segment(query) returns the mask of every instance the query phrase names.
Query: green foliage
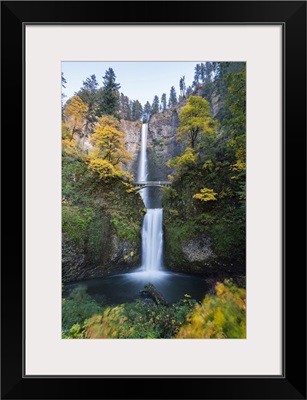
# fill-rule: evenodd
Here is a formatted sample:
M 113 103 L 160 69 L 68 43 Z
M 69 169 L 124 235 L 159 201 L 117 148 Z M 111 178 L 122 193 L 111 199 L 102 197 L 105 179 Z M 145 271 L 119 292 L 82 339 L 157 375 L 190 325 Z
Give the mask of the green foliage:
M 180 100 L 185 98 L 186 94 L 186 89 L 185 76 L 181 77 L 183 78 L 180 78 L 179 84 L 180 90 Z
M 212 227 L 213 248 L 215 252 L 226 259 L 231 259 L 243 263 L 245 262 L 245 210 L 241 207 L 235 207 L 227 210 L 221 219 L 216 221 Z
M 173 107 L 178 104 L 176 91 L 174 87 L 175 86 L 172 86 L 170 91 L 169 100 L 169 104 L 168 102 L 169 107 Z
M 126 96 L 122 93 L 120 94 L 119 103 L 119 111 L 120 117 L 127 120 L 131 120 L 132 115 L 131 104 L 129 100 L 128 96 Z
M 107 237 L 109 232 L 109 220 L 105 213 L 97 211 L 94 218 L 90 221 L 86 234 L 86 241 L 87 245 L 88 253 L 93 263 L 98 263 L 100 260 L 101 254 L 103 254 L 103 239 Z
M 63 299 L 62 319 L 63 323 L 62 338 L 84 338 L 88 339 L 101 338 L 129 338 L 134 339 L 145 338 L 149 339 L 160 338 L 244 338 L 246 334 L 246 294 L 244 289 L 236 287 L 231 280 L 227 280 L 223 283 L 216 283 L 216 295 L 207 295 L 201 303 L 197 303 L 189 294 L 185 294 L 181 300 L 171 306 L 156 305 L 155 303 L 140 300 L 115 306 L 109 306 L 101 307 L 88 296 L 84 287 L 75 288 L 68 299 Z
M 84 125 L 84 139 L 92 133 L 94 129 L 95 124 L 97 120 L 96 116 L 96 112 L 98 105 L 98 83 L 95 75 L 91 75 L 91 76 L 87 78 L 83 81 L 83 85 L 77 94 L 83 102 L 87 107 L 87 111 L 85 116 Z
M 166 95 L 164 92 L 161 97 L 162 112 L 163 111 L 165 111 L 167 107 L 167 104 Z
M 103 87 L 99 90 L 97 95 L 98 97 L 98 107 L 96 113 L 99 118 L 103 115 L 111 115 L 118 118 L 119 102 L 119 94 L 120 84 L 116 83 L 116 76 L 112 68 L 109 68 L 105 73 L 103 80 Z
M 199 234 L 205 234 L 211 238 L 214 252 L 219 258 L 245 263 L 245 196 L 246 189 L 245 178 L 246 162 L 245 139 L 245 123 L 246 105 L 245 70 L 244 66 L 238 66 L 238 72 L 229 65 L 224 63 L 200 63 L 195 70 L 195 89 L 199 91 L 207 85 L 212 100 L 215 95 L 218 99 L 214 106 L 219 109 L 223 106 L 223 117 L 219 124 L 213 119 L 210 108 L 210 102 L 198 96 L 190 96 L 185 106 L 180 110 L 179 117 L 180 125 L 177 132 L 177 139 L 182 142 L 182 150 L 180 154 L 169 161 L 168 166 L 174 170 L 169 178 L 173 183 L 171 189 L 165 189 L 163 198 L 164 216 L 166 262 L 171 262 L 175 266 L 175 260 L 181 260 L 180 241 L 183 237 L 192 238 Z M 208 85 L 210 80 L 210 89 Z
M 158 113 L 159 111 L 159 98 L 157 95 L 155 96 L 154 97 L 152 105 L 152 114 Z
M 181 328 L 176 337 L 179 338 L 212 338 L 216 339 L 229 338 L 246 338 L 246 293 L 245 289 L 239 288 L 233 284 L 231 280 L 227 280 L 223 283 L 216 284 L 216 296 L 207 295 L 200 305 L 196 305 L 194 311 L 187 316 L 187 322 Z
M 62 201 L 63 205 L 62 230 L 64 235 L 63 246 L 70 246 L 69 242 L 77 244 L 86 257 L 86 261 L 94 265 L 101 265 L 102 260 L 105 259 L 110 235 L 115 233 L 121 240 L 132 240 L 136 247 L 139 241 L 143 214 L 138 211 L 144 206 L 138 193 L 135 193 L 129 181 L 122 181 L 123 177 L 131 178 L 122 171 L 119 164 L 113 167 L 112 162 L 117 162 L 113 158 L 117 152 L 119 157 L 124 156 L 125 149 L 121 148 L 122 132 L 118 133 L 119 148 L 112 155 L 110 162 L 102 159 L 102 153 L 106 152 L 103 141 L 104 137 L 95 137 L 98 155 L 95 159 L 95 154 L 90 156 L 83 151 L 71 135 L 63 123 L 62 170 Z M 114 122 L 114 129 L 118 128 L 118 123 L 113 117 L 106 117 L 102 120 Z M 100 129 L 107 128 L 107 124 L 100 124 Z M 123 153 L 119 154 L 122 149 Z
M 141 120 L 141 119 L 143 112 L 143 108 L 141 104 L 138 100 L 136 100 L 132 102 L 132 107 L 131 116 L 132 120 Z
M 111 224 L 115 227 L 117 234 L 120 239 L 127 240 L 136 240 L 140 233 L 140 231 L 139 224 L 137 224 L 131 219 L 127 219 L 123 214 L 122 218 L 120 217 L 112 217 L 110 220 Z M 115 214 L 113 211 L 113 215 Z
M 226 121 L 226 129 L 230 135 L 229 145 L 234 149 L 236 160 L 232 167 L 233 174 L 232 179 L 237 179 L 242 190 L 244 186 L 246 177 L 246 74 L 245 69 L 241 72 L 236 74 L 229 74 L 226 80 L 228 87 L 229 95 L 226 102 L 229 108 L 230 116 Z
M 143 123 L 147 123 L 148 122 L 150 117 L 152 113 L 152 109 L 151 104 L 147 101 L 143 109 Z
M 89 225 L 93 218 L 93 211 L 89 208 L 81 208 L 77 206 L 74 206 L 65 201 L 62 208 L 62 227 L 63 233 L 67 234 L 70 240 L 72 240 L 76 242 L 80 242 L 85 235 L 89 226 Z
M 175 170 L 179 172 L 180 175 L 183 171 L 184 173 L 186 169 L 192 168 L 195 166 L 196 162 L 196 155 L 194 149 L 187 147 L 182 155 L 174 158 L 167 164 L 170 167 L 175 167 Z
M 188 296 L 171 307 L 166 307 L 161 305 L 157 305 L 153 303 L 148 303 L 139 300 L 132 303 L 127 303 L 114 307 L 107 307 L 102 314 L 94 316 L 86 322 L 84 338 L 124 338 L 137 339 L 172 338 L 178 331 L 180 327 L 184 322 L 187 314 L 193 310 L 196 302 Z
M 62 331 L 63 337 L 69 337 L 73 338 L 82 337 L 82 331 L 83 325 L 85 320 L 90 317 L 94 314 L 99 312 L 103 309 L 86 293 L 86 287 L 80 286 L 73 290 L 69 297 L 62 300 Z

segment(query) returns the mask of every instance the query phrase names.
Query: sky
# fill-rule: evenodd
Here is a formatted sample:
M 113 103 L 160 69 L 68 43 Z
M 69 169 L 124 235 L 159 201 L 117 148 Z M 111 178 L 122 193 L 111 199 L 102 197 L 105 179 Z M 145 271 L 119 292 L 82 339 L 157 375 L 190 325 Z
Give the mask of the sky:
M 67 99 L 73 96 L 81 87 L 86 78 L 95 74 L 100 88 L 101 88 L 106 69 L 111 68 L 115 71 L 116 81 L 122 87 L 118 90 L 123 93 L 131 100 L 139 100 L 143 106 L 148 101 L 152 104 L 153 99 L 156 94 L 161 99 L 161 94 L 166 93 L 168 102 L 171 86 L 174 86 L 178 97 L 179 93 L 179 81 L 181 77 L 185 76 L 186 87 L 190 86 L 194 78 L 194 66 L 202 61 L 196 61 L 194 62 L 62 62 L 62 71 L 67 82 L 63 91 Z

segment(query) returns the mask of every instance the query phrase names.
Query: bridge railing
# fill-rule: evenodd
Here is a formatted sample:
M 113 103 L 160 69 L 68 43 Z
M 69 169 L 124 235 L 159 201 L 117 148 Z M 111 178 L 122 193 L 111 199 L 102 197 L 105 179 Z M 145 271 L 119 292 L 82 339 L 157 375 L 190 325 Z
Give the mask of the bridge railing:
M 140 185 L 153 186 L 170 185 L 171 185 L 171 181 L 137 181 L 132 183 L 135 185 Z

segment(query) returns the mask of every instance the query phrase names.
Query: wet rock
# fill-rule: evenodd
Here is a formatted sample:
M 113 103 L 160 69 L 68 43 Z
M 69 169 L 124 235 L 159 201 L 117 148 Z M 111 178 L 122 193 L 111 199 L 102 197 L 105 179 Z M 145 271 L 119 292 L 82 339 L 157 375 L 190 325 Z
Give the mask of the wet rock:
M 153 284 L 148 283 L 148 284 L 144 286 L 144 289 L 140 291 L 140 295 L 146 299 L 152 299 L 155 304 L 159 305 L 168 306 L 168 304 L 167 302 L 161 293 L 157 290 Z
M 187 262 L 202 262 L 204 263 L 215 258 L 215 254 L 213 252 L 210 237 L 206 236 L 199 236 L 199 237 L 183 241 L 182 246 L 183 253 Z

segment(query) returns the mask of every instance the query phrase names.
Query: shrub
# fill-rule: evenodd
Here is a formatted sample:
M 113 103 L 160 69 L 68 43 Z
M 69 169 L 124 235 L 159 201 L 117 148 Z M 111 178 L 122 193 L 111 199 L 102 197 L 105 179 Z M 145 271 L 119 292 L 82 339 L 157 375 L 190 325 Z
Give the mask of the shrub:
M 68 298 L 64 298 L 62 301 L 62 323 L 63 337 L 76 337 L 77 334 L 80 334 L 82 328 L 85 320 L 90 317 L 94 314 L 99 312 L 103 309 L 86 293 L 86 287 L 82 286 L 79 286 L 72 291 Z
M 113 307 L 109 307 L 104 311 L 102 315 L 95 315 L 86 322 L 85 333 L 85 338 L 145 338 L 149 339 L 158 338 L 173 338 L 178 331 L 182 323 L 184 323 L 187 313 L 191 311 L 196 303 L 193 299 L 185 298 L 171 307 L 167 307 L 146 302 L 139 300 L 132 303 L 128 303 Z
M 245 289 L 239 288 L 233 284 L 231 280 L 225 280 L 224 283 L 217 283 L 216 288 L 216 296 L 207 295 L 204 299 L 201 304 L 197 305 L 192 313 L 188 315 L 186 323 L 180 329 L 176 337 L 179 338 L 245 338 L 246 336 L 246 293 Z

